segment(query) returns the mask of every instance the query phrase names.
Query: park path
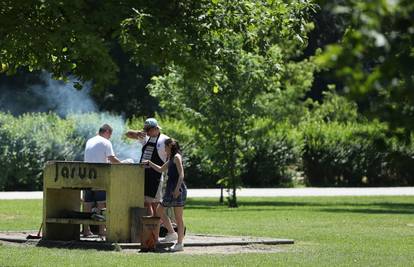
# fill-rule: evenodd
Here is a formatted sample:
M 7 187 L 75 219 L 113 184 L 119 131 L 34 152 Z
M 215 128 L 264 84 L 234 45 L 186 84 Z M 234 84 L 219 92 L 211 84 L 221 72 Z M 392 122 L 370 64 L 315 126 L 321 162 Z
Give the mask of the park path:
M 414 187 L 383 187 L 361 188 L 322 188 L 309 187 L 305 188 L 242 188 L 237 191 L 237 196 L 242 197 L 248 196 L 253 197 L 287 197 L 320 196 L 414 196 Z M 42 191 L 37 191 L 33 192 L 0 192 L 0 199 L 42 199 L 43 195 Z M 220 197 L 220 189 L 188 189 L 188 197 Z M 224 189 L 224 196 L 227 196 L 227 192 Z

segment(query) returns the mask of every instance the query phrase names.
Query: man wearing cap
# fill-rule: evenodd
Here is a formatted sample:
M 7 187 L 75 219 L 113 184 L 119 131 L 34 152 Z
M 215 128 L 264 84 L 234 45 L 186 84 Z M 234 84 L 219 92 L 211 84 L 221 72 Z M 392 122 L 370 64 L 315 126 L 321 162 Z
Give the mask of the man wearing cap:
M 140 162 L 149 160 L 158 165 L 161 166 L 166 162 L 167 156 L 164 143 L 169 137 L 160 132 L 161 128 L 155 118 L 148 118 L 144 123 L 144 127 L 142 131 L 137 131 L 129 130 L 126 134 L 127 137 L 134 139 L 138 139 L 142 146 L 142 152 Z M 156 207 L 161 200 L 162 188 L 162 174 L 146 166 L 145 171 L 145 182 L 144 195 L 145 207 L 147 208 L 148 214 L 152 216 L 155 215 Z

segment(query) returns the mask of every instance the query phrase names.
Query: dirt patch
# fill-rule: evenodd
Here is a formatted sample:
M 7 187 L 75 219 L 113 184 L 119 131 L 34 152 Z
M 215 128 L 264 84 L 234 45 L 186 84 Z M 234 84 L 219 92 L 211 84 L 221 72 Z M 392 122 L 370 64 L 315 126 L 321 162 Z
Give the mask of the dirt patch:
M 263 238 L 232 236 L 201 235 L 187 234 L 185 241 L 185 246 L 184 251 L 174 253 L 183 254 L 199 255 L 212 254 L 228 254 L 251 253 L 278 253 L 286 251 L 286 244 L 293 244 L 293 240 L 281 239 Z M 18 246 L 30 246 L 49 247 L 69 249 L 77 248 L 80 249 L 89 249 L 113 251 L 117 251 L 121 253 L 140 253 L 140 243 L 119 243 L 100 242 L 96 239 L 76 241 L 44 241 L 40 239 L 25 239 L 30 232 L 24 232 L 0 232 L 0 244 Z M 166 244 L 153 253 L 170 253 Z

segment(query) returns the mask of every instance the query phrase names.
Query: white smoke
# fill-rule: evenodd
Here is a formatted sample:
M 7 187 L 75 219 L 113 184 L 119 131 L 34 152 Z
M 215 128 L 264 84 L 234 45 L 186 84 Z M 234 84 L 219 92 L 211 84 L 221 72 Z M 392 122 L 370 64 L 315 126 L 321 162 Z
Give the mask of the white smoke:
M 124 118 L 122 116 L 118 115 L 111 114 L 107 112 L 94 113 L 86 113 L 82 114 L 76 113 L 69 114 L 67 118 L 75 121 L 76 125 L 76 129 L 77 135 L 81 136 L 85 138 L 85 140 L 90 138 L 96 135 L 100 127 L 105 123 L 110 125 L 113 129 L 113 133 L 111 139 L 116 156 L 121 160 L 130 158 L 135 162 L 139 161 L 141 154 L 141 146 L 138 142 L 125 139 L 126 125 Z
M 44 83 L 43 85 L 34 85 L 24 92 L 25 96 L 21 95 L 13 95 L 12 91 L 7 94 L 2 94 L 0 98 L 1 109 L 16 114 L 20 114 L 28 112 L 55 112 L 60 116 L 67 119 L 73 119 L 76 127 L 75 131 L 78 136 L 86 140 L 96 135 L 100 127 L 105 123 L 110 125 L 114 130 L 111 140 L 113 145 L 116 156 L 120 159 L 132 158 L 135 162 L 139 161 L 141 153 L 141 144 L 124 139 L 124 135 L 127 130 L 125 120 L 122 116 L 105 112 L 99 112 L 97 106 L 90 95 L 91 83 L 85 83 L 80 91 L 73 87 L 74 83 L 79 82 L 74 78 L 70 78 L 68 82 L 65 82 L 53 80 L 51 74 L 45 72 L 40 75 Z M 78 159 L 84 158 L 80 155 Z
M 42 77 L 46 84 L 46 86 L 35 85 L 31 89 L 35 95 L 45 100 L 46 106 L 48 111 L 51 110 L 55 112 L 60 116 L 65 117 L 69 114 L 77 113 L 94 112 L 98 110 L 97 106 L 89 95 L 91 87 L 90 83 L 83 84 L 82 90 L 78 90 L 72 86 L 78 80 L 71 78 L 67 83 L 60 81 L 53 80 L 51 75 L 43 72 Z

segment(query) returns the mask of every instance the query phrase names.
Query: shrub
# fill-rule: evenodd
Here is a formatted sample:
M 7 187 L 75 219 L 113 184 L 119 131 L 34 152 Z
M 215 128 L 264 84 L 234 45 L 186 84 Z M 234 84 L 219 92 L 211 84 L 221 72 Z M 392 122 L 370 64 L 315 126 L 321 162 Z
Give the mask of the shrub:
M 45 162 L 49 160 L 73 160 L 78 152 L 80 140 L 73 135 L 73 125 L 68 121 L 64 120 L 53 114 L 36 113 L 30 114 L 24 114 L 18 117 L 14 117 L 9 114 L 0 113 L 0 159 L 2 170 L 0 174 L 0 190 L 42 190 L 42 172 Z
M 376 122 L 356 123 L 337 123 L 339 122 L 326 123 L 319 121 L 308 121 L 302 125 L 303 129 L 304 150 L 303 151 L 303 166 L 306 178 L 306 184 L 313 186 L 379 186 L 400 185 L 412 183 L 411 175 L 413 160 L 413 150 L 386 136 L 386 127 L 382 124 Z
M 388 149 L 386 165 L 385 165 L 387 173 L 387 179 L 384 181 L 379 181 L 381 185 L 392 185 L 409 186 L 413 186 L 414 184 L 414 135 L 412 134 L 410 139 L 410 143 L 408 144 L 396 138 L 390 138 L 388 141 Z M 377 181 L 372 181 L 377 183 Z
M 268 119 L 256 120 L 255 125 L 250 134 L 250 138 L 245 148 L 250 150 L 245 160 L 245 171 L 242 175 L 242 181 L 245 186 L 252 187 L 263 187 L 292 186 L 294 182 L 291 170 L 297 167 L 300 161 L 301 146 L 298 134 L 293 127 L 286 123 L 282 123 L 275 125 Z

